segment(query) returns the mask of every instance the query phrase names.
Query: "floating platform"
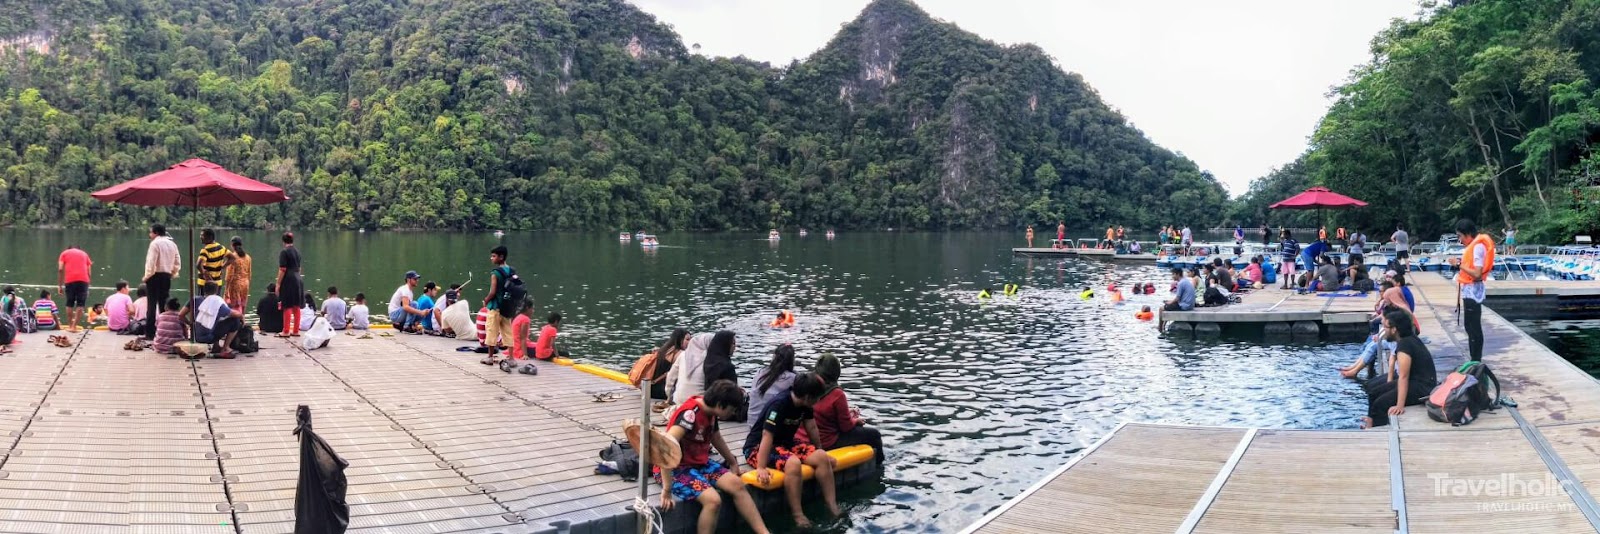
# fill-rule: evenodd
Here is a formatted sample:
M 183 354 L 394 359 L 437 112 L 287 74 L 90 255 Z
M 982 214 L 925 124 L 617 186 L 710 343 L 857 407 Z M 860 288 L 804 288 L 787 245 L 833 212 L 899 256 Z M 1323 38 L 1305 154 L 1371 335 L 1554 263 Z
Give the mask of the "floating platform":
M 1455 427 L 1429 420 L 1424 407 L 1410 407 L 1388 426 L 1370 430 L 1297 430 L 1198 427 L 1134 423 L 1122 424 L 1044 479 L 966 529 L 962 534 L 1116 532 L 1369 532 L 1373 533 L 1542 532 L 1600 532 L 1600 507 L 1593 498 L 1600 490 L 1600 458 L 1592 448 L 1600 429 L 1600 382 L 1537 342 L 1496 313 L 1491 305 L 1484 313 L 1485 361 L 1492 366 L 1507 396 L 1521 405 L 1487 412 L 1468 426 Z M 1419 275 L 1418 317 L 1442 378 L 1466 358 L 1466 337 L 1454 311 L 1454 288 Z M 1342 380 L 1330 369 L 1326 380 Z
M 1360 341 L 1368 332 L 1367 323 L 1380 295 L 1375 291 L 1364 295 L 1351 291 L 1301 293 L 1270 286 L 1241 294 L 1241 302 L 1217 307 L 1198 307 L 1191 311 L 1160 311 L 1157 318 L 1167 323 L 1168 333 L 1203 338 L 1217 337 L 1223 334 L 1259 334 L 1269 339 L 1290 338 L 1299 341 Z M 1579 315 L 1591 307 L 1600 308 L 1600 281 L 1528 280 L 1495 280 L 1487 286 L 1488 305 L 1525 312 L 1543 312 L 1555 317 L 1563 315 Z M 1434 273 L 1414 273 L 1407 278 L 1418 305 L 1418 314 L 1432 313 L 1432 306 L 1445 306 L 1454 311 L 1456 299 L 1456 286 L 1453 280 Z
M 473 342 L 373 331 L 370 339 L 338 334 L 328 348 L 308 352 L 277 338 L 261 337 L 262 351 L 232 360 L 187 361 L 151 352 L 122 350 L 129 337 L 100 332 L 70 335 L 75 346 L 61 349 L 45 342 L 50 333 L 23 334 L 11 354 L 0 355 L 0 453 L 0 532 L 292 533 L 299 449 L 294 434 L 296 405 L 310 405 L 314 428 L 347 462 L 350 532 L 444 532 L 602 534 L 635 533 L 635 483 L 593 473 L 599 450 L 623 436 L 620 421 L 640 415 L 637 389 L 569 366 L 538 362 L 539 375 L 508 374 L 477 363 L 483 355 L 454 351 Z M 664 518 L 669 532 L 692 532 L 698 505 L 680 504 Z M 871 460 L 838 476 L 840 486 L 878 476 Z M 751 491 L 771 514 L 787 513 L 780 491 Z M 726 423 L 722 429 L 734 451 L 742 445 L 746 425 Z M 721 525 L 724 530 L 743 528 L 728 505 Z M 652 483 L 650 504 L 658 504 L 660 487 Z
M 1019 247 L 1011 249 L 1013 254 L 1060 256 L 1076 256 L 1123 261 L 1139 261 L 1154 262 L 1158 257 L 1153 254 L 1117 254 L 1115 249 L 1089 248 L 1037 248 Z

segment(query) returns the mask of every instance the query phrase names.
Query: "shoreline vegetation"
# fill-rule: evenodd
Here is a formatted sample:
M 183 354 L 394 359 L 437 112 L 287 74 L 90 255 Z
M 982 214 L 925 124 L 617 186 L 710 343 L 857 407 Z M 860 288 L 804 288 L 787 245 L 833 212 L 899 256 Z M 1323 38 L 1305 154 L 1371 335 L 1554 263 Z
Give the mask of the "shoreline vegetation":
M 1214 177 L 1179 153 L 1156 145 L 1104 101 L 1082 76 L 1063 71 L 1036 45 L 1001 45 L 932 18 L 909 0 L 874 0 L 815 54 L 785 65 L 706 56 L 648 13 L 619 0 L 533 1 L 527 10 L 501 0 L 467 0 L 440 4 L 347 0 L 313 3 L 200 0 L 169 11 L 137 0 L 112 4 L 43 3 L 0 25 L 0 207 L 0 226 L 137 229 L 153 220 L 187 223 L 176 211 L 102 205 L 86 194 L 197 155 L 287 190 L 287 205 L 201 210 L 196 226 L 249 229 L 482 230 L 897 228 L 924 230 L 1123 226 L 1150 230 L 1164 225 L 1345 227 L 1380 236 L 1400 223 L 1419 237 L 1448 232 L 1441 222 L 1470 217 L 1491 230 L 1515 227 L 1526 241 L 1560 243 L 1600 229 L 1600 98 L 1600 7 L 1597 1 L 1486 0 L 1421 3 L 1417 17 L 1395 21 L 1372 40 L 1372 59 L 1331 92 L 1333 102 L 1302 156 L 1257 179 L 1233 200 Z M 1266 206 L 1316 184 L 1368 201 L 1369 208 L 1326 214 L 1271 211 Z

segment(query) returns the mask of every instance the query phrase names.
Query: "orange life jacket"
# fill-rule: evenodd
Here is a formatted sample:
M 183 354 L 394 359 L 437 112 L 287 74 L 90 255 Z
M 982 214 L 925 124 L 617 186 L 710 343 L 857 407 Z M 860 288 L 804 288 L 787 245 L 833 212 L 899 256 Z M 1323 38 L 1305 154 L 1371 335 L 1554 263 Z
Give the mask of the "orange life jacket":
M 1478 245 L 1483 245 L 1485 252 L 1484 265 L 1481 266 L 1485 278 L 1493 268 L 1495 260 L 1495 244 L 1487 233 L 1479 233 L 1468 244 L 1463 252 L 1459 271 L 1455 279 L 1460 284 L 1471 284 L 1476 282 L 1466 272 L 1466 270 L 1478 268 L 1473 257 L 1472 248 Z
M 780 316 L 772 321 L 768 326 L 777 327 L 794 327 L 795 321 L 794 315 L 790 312 L 785 310 L 780 312 Z
M 1152 312 L 1141 311 L 1135 313 L 1135 318 L 1139 320 L 1150 320 L 1153 316 Z

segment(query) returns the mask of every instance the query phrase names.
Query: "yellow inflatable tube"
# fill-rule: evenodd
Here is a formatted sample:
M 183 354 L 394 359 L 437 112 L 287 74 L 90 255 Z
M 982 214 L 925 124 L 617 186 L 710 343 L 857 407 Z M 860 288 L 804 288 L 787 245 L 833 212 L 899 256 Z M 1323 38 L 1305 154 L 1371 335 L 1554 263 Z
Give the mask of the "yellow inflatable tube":
M 837 461 L 835 472 L 858 466 L 870 461 L 875 457 L 875 453 L 870 445 L 856 445 L 826 451 Z M 783 488 L 784 474 L 781 470 L 769 468 L 770 478 L 767 484 L 759 483 L 755 470 L 745 465 L 746 470 L 741 477 L 744 484 L 750 487 L 766 490 L 776 490 Z M 812 466 L 802 466 L 802 479 L 811 480 L 814 475 Z
M 563 366 L 572 366 L 576 363 L 572 359 L 558 356 L 552 359 L 555 364 Z

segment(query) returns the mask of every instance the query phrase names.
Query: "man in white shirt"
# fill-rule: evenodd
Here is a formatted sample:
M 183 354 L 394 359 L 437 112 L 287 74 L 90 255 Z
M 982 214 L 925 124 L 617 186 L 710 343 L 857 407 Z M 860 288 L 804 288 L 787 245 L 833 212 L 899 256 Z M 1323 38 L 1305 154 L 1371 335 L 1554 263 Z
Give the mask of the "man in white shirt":
M 1398 223 L 1396 230 L 1391 236 L 1391 241 L 1394 245 L 1396 250 L 1396 261 L 1398 264 L 1398 272 L 1402 274 L 1408 273 L 1409 265 L 1409 236 Z
M 414 295 L 413 291 L 420 279 L 420 275 L 415 271 L 408 271 L 405 276 L 406 282 L 395 291 L 388 303 L 388 316 L 392 324 L 397 331 L 409 331 L 410 327 L 421 324 L 422 315 L 427 312 L 413 307 Z
M 177 246 L 168 235 L 164 225 L 155 224 L 151 226 L 149 234 L 151 241 L 148 247 L 143 281 L 146 287 L 147 298 L 146 323 L 144 338 L 154 341 L 156 331 L 154 318 L 160 315 L 162 305 L 168 300 L 172 282 L 181 272 L 181 257 Z

